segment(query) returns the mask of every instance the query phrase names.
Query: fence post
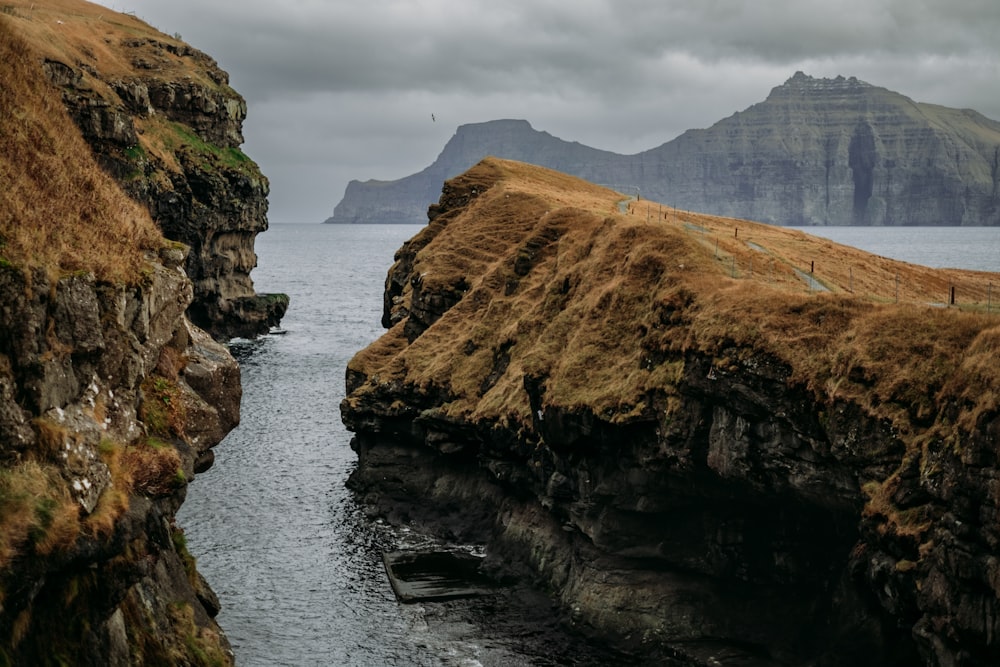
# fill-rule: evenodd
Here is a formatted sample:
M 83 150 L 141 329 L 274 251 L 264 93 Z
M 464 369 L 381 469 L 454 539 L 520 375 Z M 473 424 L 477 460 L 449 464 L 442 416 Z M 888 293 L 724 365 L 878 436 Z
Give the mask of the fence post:
M 955 301 L 956 289 L 954 285 L 951 285 L 950 292 L 950 305 L 955 305 Z

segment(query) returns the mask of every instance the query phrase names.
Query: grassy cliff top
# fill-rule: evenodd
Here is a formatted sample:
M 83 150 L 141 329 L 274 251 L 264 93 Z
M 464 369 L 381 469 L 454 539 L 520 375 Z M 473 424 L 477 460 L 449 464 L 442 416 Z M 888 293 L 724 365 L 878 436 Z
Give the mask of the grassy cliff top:
M 212 81 L 204 69 L 192 66 L 190 59 L 183 56 L 196 52 L 178 37 L 165 35 L 130 13 L 123 13 L 82 0 L 6 0 L 0 7 L 0 11 L 21 38 L 40 56 L 72 66 L 85 65 L 90 71 L 98 71 L 105 79 L 124 78 L 135 75 L 148 76 L 152 70 L 167 78 L 192 77 L 205 83 Z M 211 59 L 199 53 L 206 61 Z
M 453 419 L 532 423 L 524 377 L 544 381 L 546 401 L 571 408 L 584 407 L 614 423 L 649 418 L 649 393 L 671 396 L 689 352 L 707 356 L 722 374 L 764 355 L 790 368 L 789 382 L 808 388 L 822 404 L 844 398 L 893 423 L 905 434 L 917 423 L 933 422 L 945 403 L 961 405 L 959 413 L 941 421 L 948 437 L 974 428 L 982 415 L 996 410 L 1000 394 L 1000 315 L 1000 275 L 926 268 L 877 256 L 790 229 L 672 210 L 651 202 L 625 200 L 621 194 L 539 167 L 489 158 L 449 183 L 446 192 L 471 195 L 467 204 L 452 207 L 411 240 L 410 249 L 419 248 L 398 306 L 412 313 L 435 294 L 458 294 L 458 302 L 412 342 L 407 342 L 405 319 L 351 361 L 349 369 L 369 379 L 346 400 L 356 403 L 395 384 L 443 389 L 451 399 L 440 411 Z M 958 306 L 945 307 L 954 284 Z M 992 298 L 992 315 L 985 313 L 988 298 Z
M 27 269 L 43 268 L 53 272 L 93 271 L 101 280 L 134 281 L 142 268 L 144 250 L 157 248 L 164 243 L 147 210 L 126 196 L 112 178 L 99 168 L 89 148 L 61 102 L 59 91 L 47 79 L 42 68 L 44 53 L 35 42 L 24 38 L 24 21 L 13 17 L 25 3 L 16 3 L 0 14 L 0 62 L 4 71 L 0 88 L 0 262 Z M 87 3 L 63 2 L 45 5 L 90 7 Z M 48 50 L 58 48 L 56 43 L 37 36 Z M 57 25 L 54 16 L 49 16 L 50 23 Z

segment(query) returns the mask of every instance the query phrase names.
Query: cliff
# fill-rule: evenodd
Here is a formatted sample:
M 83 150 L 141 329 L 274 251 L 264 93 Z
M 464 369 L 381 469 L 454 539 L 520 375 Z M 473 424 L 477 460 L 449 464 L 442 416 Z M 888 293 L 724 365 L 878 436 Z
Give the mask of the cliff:
M 102 9 L 107 19 L 94 19 L 94 6 L 68 2 L 7 4 L 0 11 L 0 245 L 0 665 L 222 665 L 234 662 L 227 640 L 213 619 L 220 603 L 197 571 L 174 518 L 194 474 L 212 465 L 212 448 L 239 422 L 240 374 L 227 350 L 186 318 L 194 298 L 186 245 L 164 239 L 144 206 L 128 196 L 98 161 L 45 72 L 53 72 L 50 49 L 79 48 L 71 37 L 93 36 L 92 47 L 115 52 L 120 45 L 101 26 L 117 16 Z M 37 31 L 46 36 L 65 29 L 67 42 L 49 41 L 40 53 Z
M 385 281 L 384 336 L 350 360 L 341 411 L 360 461 L 350 484 L 383 515 L 458 539 L 483 540 L 493 574 L 531 579 L 559 599 L 570 623 L 672 664 L 837 665 L 991 665 L 999 659 L 997 442 L 1000 435 L 1000 326 L 991 297 L 995 274 L 933 270 L 886 259 L 778 227 L 663 209 L 541 168 L 489 158 L 446 184 L 428 225 L 400 249 Z M 953 307 L 940 307 L 952 285 L 960 296 Z
M 564 141 L 533 129 L 525 121 L 499 121 L 461 126 L 432 165 L 420 173 L 395 181 L 351 182 L 327 223 L 397 222 L 422 223 L 425 208 L 437 198 L 438 183 L 461 173 L 488 155 L 546 166 L 678 208 L 785 225 L 1000 225 L 1000 124 L 975 112 L 915 102 L 899 94 L 852 78 L 818 79 L 799 73 L 771 91 L 766 100 L 704 129 L 692 130 L 654 149 L 628 157 Z
M 189 246 L 185 269 L 194 284 L 194 300 L 188 313 L 193 322 L 220 339 L 238 336 L 253 337 L 278 324 L 287 307 L 286 295 L 256 295 L 250 273 L 256 262 L 254 238 L 266 229 L 268 183 L 253 161 L 240 151 L 242 126 L 247 110 L 245 100 L 228 85 L 228 75 L 208 56 L 173 37 L 162 34 L 134 17 L 81 1 L 63 0 L 45 3 L 7 2 L 6 20 L 39 51 L 46 76 L 61 89 L 63 101 L 103 168 L 115 177 L 128 194 L 147 207 L 166 237 Z

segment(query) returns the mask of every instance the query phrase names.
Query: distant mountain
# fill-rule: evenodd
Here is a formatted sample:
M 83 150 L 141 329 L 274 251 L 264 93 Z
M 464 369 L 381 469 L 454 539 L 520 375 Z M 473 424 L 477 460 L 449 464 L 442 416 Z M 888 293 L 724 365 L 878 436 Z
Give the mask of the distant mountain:
M 798 72 L 764 100 L 705 129 L 689 131 L 657 148 L 627 156 L 568 142 L 534 129 L 524 120 L 500 120 L 460 126 L 434 163 L 419 173 L 394 181 L 351 181 L 328 223 L 424 223 L 428 205 L 437 201 L 443 181 L 461 173 L 488 155 L 532 163 L 632 192 L 636 187 L 643 198 L 690 210 L 785 225 L 1000 225 L 1000 123 L 975 112 L 915 102 L 901 94 L 851 78 L 817 79 Z
M 613 171 L 621 156 L 615 153 L 591 148 L 576 142 L 567 142 L 535 129 L 525 120 L 496 120 L 487 122 L 460 126 L 433 164 L 418 173 L 393 181 L 351 181 L 328 223 L 426 223 L 428 205 L 437 201 L 444 181 L 466 171 L 486 156 L 504 157 L 547 167 L 582 177 L 589 180 Z

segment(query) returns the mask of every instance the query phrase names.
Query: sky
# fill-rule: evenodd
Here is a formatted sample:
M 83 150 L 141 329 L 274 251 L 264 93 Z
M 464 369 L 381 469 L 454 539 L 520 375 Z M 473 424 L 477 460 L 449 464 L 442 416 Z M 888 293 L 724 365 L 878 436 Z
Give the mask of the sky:
M 975 110 L 1000 121 L 1000 2 L 994 0 L 484 0 L 116 0 L 98 3 L 131 14 L 211 55 L 230 75 L 230 83 L 248 102 L 244 151 L 257 162 L 271 183 L 270 222 L 321 222 L 331 215 L 349 180 L 393 180 L 415 173 L 432 163 L 460 125 L 504 118 L 527 119 L 535 129 L 601 149 L 630 154 L 657 147 L 689 129 L 707 127 L 760 101 L 799 70 L 815 77 L 853 76 L 920 101 Z

